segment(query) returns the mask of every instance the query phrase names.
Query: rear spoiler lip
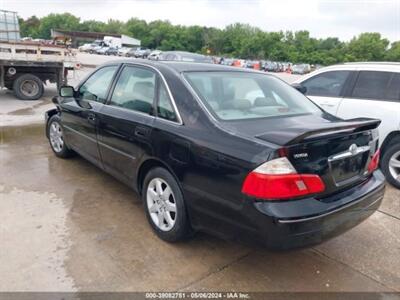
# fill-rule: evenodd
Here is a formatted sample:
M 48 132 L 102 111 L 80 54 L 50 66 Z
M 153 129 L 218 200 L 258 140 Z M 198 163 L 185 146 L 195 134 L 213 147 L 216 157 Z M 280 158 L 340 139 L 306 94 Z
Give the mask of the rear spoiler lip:
M 339 123 L 336 127 L 334 122 L 329 124 L 329 126 L 321 126 L 321 128 L 313 130 L 307 130 L 306 128 L 295 137 L 283 143 L 282 146 L 286 146 L 298 144 L 314 137 L 319 137 L 327 136 L 340 133 L 354 133 L 377 128 L 380 124 L 381 120 L 376 119 L 364 118 L 355 118 L 357 119 L 344 120 L 337 123 Z M 268 132 L 266 137 L 264 138 L 268 141 L 268 135 L 271 136 L 271 135 L 276 136 L 282 135 L 283 131 L 275 131 L 273 132 Z M 259 138 L 264 139 L 263 136 L 266 134 L 262 134 L 255 137 Z M 283 130 L 286 131 L 291 129 L 289 128 Z

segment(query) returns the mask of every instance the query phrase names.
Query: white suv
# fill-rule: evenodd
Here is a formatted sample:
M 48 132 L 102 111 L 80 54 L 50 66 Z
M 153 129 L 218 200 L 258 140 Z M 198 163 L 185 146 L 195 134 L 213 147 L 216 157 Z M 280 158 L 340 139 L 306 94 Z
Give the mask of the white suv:
M 350 63 L 323 68 L 300 78 L 295 83 L 307 88 L 305 94 L 318 105 L 326 111 L 341 118 L 346 119 L 361 117 L 368 117 L 382 120 L 379 128 L 381 151 L 381 168 L 389 182 L 400 189 L 400 63 L 373 62 L 375 63 Z

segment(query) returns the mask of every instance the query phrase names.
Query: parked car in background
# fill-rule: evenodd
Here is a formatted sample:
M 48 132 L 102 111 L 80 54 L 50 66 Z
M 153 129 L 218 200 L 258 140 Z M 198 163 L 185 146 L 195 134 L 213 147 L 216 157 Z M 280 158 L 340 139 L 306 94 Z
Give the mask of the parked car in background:
M 106 53 L 109 49 L 111 47 L 106 46 L 102 46 L 104 47 L 97 48 L 95 52 L 96 52 L 96 54 L 102 55 L 106 55 Z
M 309 73 L 311 70 L 311 68 L 309 64 L 294 64 L 291 69 L 292 70 L 292 74 L 298 74 L 303 75 Z
M 128 50 L 125 55 L 127 57 L 137 57 L 135 56 L 136 50 L 137 49 L 132 48 Z
M 264 68 L 265 71 L 270 72 L 277 72 L 278 70 L 278 66 L 276 62 L 270 61 L 266 61 Z
M 147 58 L 150 60 L 159 60 L 160 56 L 162 52 L 163 51 L 157 50 L 152 51 L 150 54 L 149 54 Z
M 122 47 L 118 49 L 118 56 L 126 56 L 127 52 L 129 52 L 131 48 L 126 47 Z
M 161 54 L 159 60 L 170 61 L 182 61 L 191 62 L 210 63 L 214 63 L 212 58 L 204 55 L 189 52 L 179 51 L 166 51 Z
M 147 58 L 148 56 L 151 52 L 151 50 L 150 49 L 138 48 L 133 52 L 133 56 L 137 58 Z
M 110 48 L 106 49 L 104 54 L 106 55 L 110 55 L 117 56 L 118 54 L 118 49 L 113 47 L 108 47 Z
M 87 52 L 94 47 L 98 45 L 96 44 L 91 43 L 87 43 L 83 45 L 79 47 L 78 46 L 78 50 L 81 52 Z
M 91 54 L 97 54 L 97 51 L 103 48 L 104 47 L 96 44 L 95 44 L 86 52 L 89 52 Z
M 251 60 L 247 60 L 244 65 L 245 68 L 253 69 L 253 67 L 255 63 L 255 62 Z
M 305 93 L 309 98 L 325 110 L 333 115 L 346 119 L 361 117 L 369 117 L 379 119 L 382 121 L 379 128 L 381 151 L 381 167 L 388 181 L 393 185 L 400 189 L 400 63 L 380 63 L 350 63 L 322 68 L 304 77 L 300 78 L 297 82 L 307 89 Z
M 156 234 L 162 239 L 173 242 L 185 239 L 194 231 L 205 231 L 223 238 L 254 242 L 273 248 L 286 248 L 301 247 L 318 243 L 342 233 L 368 218 L 380 205 L 384 192 L 384 176 L 378 168 L 377 120 L 371 119 L 343 120 L 326 113 L 311 101 L 278 78 L 250 70 L 210 64 L 144 61 L 126 60 L 107 64 L 100 67 L 79 84 L 76 90 L 69 86 L 61 87 L 59 98 L 54 99 L 57 108 L 46 112 L 46 131 L 49 143 L 56 156 L 66 158 L 75 152 L 136 190 L 141 196 L 148 221 Z M 254 100 L 249 94 L 262 94 Z
M 234 59 L 230 58 L 224 58 L 220 60 L 220 64 L 222 65 L 231 66 L 233 65 Z

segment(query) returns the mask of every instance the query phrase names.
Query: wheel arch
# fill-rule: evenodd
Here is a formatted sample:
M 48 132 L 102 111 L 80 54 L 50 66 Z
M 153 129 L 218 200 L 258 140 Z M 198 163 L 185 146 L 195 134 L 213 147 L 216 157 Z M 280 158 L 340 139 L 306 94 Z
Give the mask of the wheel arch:
M 385 152 L 393 143 L 398 142 L 400 143 L 400 131 L 392 131 L 391 133 L 387 135 L 387 136 L 383 142 L 380 149 L 381 149 L 381 157 L 383 156 Z
M 49 138 L 49 130 L 48 125 L 50 120 L 53 116 L 58 114 L 58 110 L 55 108 L 56 109 L 52 109 L 46 112 L 46 122 L 45 127 L 46 137 Z
M 153 157 L 152 157 L 143 161 L 140 166 L 137 173 L 136 186 L 137 191 L 141 196 L 142 192 L 142 186 L 147 173 L 152 169 L 156 167 L 161 167 L 167 170 L 174 177 L 177 182 L 179 186 L 181 186 L 180 182 L 178 178 L 172 168 L 165 163 L 158 159 Z

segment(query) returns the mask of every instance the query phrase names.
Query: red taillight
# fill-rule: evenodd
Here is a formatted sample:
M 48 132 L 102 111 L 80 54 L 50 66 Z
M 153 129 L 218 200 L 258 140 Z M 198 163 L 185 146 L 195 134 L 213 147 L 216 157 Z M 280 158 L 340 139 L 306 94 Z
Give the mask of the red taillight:
M 268 162 L 257 168 L 248 175 L 245 180 L 241 191 L 246 195 L 258 198 L 270 200 L 277 200 L 294 198 L 306 195 L 319 193 L 325 190 L 325 186 L 321 179 L 318 175 L 310 174 L 298 174 L 294 168 L 286 157 L 282 157 Z
M 373 156 L 368 166 L 368 172 L 370 173 L 378 169 L 379 165 L 380 153 L 380 149 L 378 149 Z

